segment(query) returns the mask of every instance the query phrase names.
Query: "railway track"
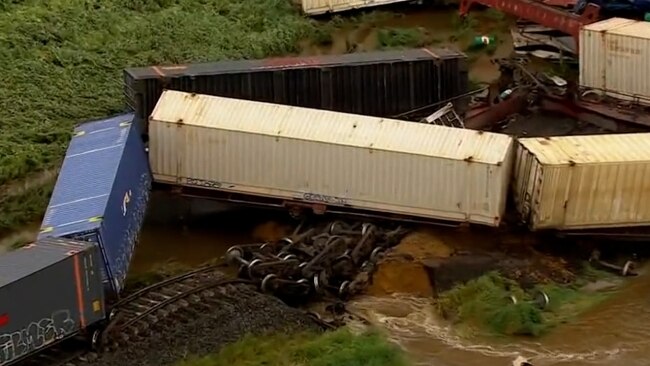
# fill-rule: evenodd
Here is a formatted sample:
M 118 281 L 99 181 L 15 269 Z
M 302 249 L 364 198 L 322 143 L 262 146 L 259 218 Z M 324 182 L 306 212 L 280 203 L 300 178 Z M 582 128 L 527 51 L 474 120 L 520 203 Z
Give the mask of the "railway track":
M 212 306 L 229 292 L 237 292 L 237 286 L 251 285 L 253 281 L 227 277 L 217 269 L 222 265 L 218 264 L 201 268 L 173 277 L 142 289 L 120 300 L 112 306 L 107 327 L 82 336 L 67 339 L 48 349 L 20 363 L 21 366 L 71 366 L 94 361 L 100 352 L 112 351 L 141 337 L 145 337 L 150 331 L 166 321 L 182 321 Z
M 63 341 L 20 363 L 21 366 L 74 366 L 92 363 L 102 352 L 112 352 L 145 338 L 157 330 L 164 332 L 164 325 L 188 323 L 206 313 L 235 301 L 247 301 L 262 292 L 276 296 L 290 303 L 306 303 L 315 300 L 334 300 L 338 303 L 363 290 L 368 284 L 383 253 L 398 242 L 408 232 L 400 226 L 390 229 L 367 223 L 346 224 L 340 220 L 329 223 L 308 226 L 300 225 L 293 234 L 276 242 L 258 243 L 234 246 L 229 249 L 226 256 L 231 265 L 239 266 L 239 276 L 235 278 L 229 277 L 219 271 L 222 263 L 208 266 L 175 276 L 139 290 L 112 304 L 107 321 L 104 325 L 81 336 Z M 312 313 L 312 320 L 323 328 L 336 327 L 320 319 L 318 315 Z

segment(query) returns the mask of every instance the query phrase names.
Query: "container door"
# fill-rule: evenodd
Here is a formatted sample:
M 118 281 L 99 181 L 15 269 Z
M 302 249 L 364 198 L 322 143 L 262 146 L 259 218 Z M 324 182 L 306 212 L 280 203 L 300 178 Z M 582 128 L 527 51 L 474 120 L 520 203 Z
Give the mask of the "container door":
M 101 256 L 101 277 L 105 287 L 113 291 L 114 285 L 111 280 L 113 277 L 110 268 L 108 260 L 108 256 L 106 252 L 100 235 L 96 232 L 92 232 L 79 236 L 75 237 L 74 239 L 82 241 L 89 242 L 93 243 L 98 246 Z

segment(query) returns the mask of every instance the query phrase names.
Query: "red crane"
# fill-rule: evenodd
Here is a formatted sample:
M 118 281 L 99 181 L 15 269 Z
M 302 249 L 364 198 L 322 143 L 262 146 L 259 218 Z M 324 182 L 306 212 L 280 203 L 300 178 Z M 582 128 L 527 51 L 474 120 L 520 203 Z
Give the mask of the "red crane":
M 473 5 L 478 4 L 490 7 L 510 15 L 548 27 L 562 32 L 572 36 L 576 40 L 576 45 L 579 50 L 579 33 L 582 26 L 599 21 L 600 6 L 589 3 L 580 16 L 533 0 L 461 0 L 460 5 L 460 12 L 461 16 L 467 15 Z

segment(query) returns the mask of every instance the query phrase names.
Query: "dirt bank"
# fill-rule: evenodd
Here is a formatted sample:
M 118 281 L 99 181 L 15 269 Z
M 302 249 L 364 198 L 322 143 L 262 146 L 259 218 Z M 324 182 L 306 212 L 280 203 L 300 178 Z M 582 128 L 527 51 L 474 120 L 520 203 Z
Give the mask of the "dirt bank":
M 387 255 L 380 265 L 367 292 L 369 295 L 380 296 L 395 293 L 407 293 L 420 296 L 433 296 L 437 293 L 446 291 L 457 285 L 478 277 L 488 272 L 496 270 L 527 288 L 540 283 L 554 283 L 567 284 L 575 279 L 575 264 L 560 257 L 548 254 L 535 249 L 534 245 L 539 244 L 539 240 L 526 234 L 520 235 L 492 233 L 481 230 L 422 228 L 409 235 Z

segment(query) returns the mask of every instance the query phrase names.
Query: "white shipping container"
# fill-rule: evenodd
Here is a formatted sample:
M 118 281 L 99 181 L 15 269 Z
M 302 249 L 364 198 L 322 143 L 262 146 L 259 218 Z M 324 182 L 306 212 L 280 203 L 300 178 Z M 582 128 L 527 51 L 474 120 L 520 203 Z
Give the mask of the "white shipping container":
M 650 22 L 637 21 L 623 18 L 612 18 L 584 26 L 580 32 L 580 50 L 579 54 L 580 72 L 579 80 L 581 85 L 587 88 L 596 89 L 600 94 L 623 100 L 634 101 L 644 104 L 650 104 Z
M 530 229 L 556 229 L 561 230 L 642 226 L 650 224 L 650 174 L 650 133 L 633 134 L 570 136 L 543 138 L 523 138 L 518 141 L 516 152 L 513 187 L 514 199 L 518 212 L 528 222 Z
M 303 12 L 309 15 L 317 15 L 327 13 L 333 13 L 362 8 L 377 6 L 394 3 L 410 1 L 411 0 L 300 0 Z
M 513 139 L 506 135 L 334 112 L 166 90 L 163 93 L 150 118 L 150 161 L 155 181 L 289 200 L 420 217 L 498 226 L 504 212 L 510 177 Z

